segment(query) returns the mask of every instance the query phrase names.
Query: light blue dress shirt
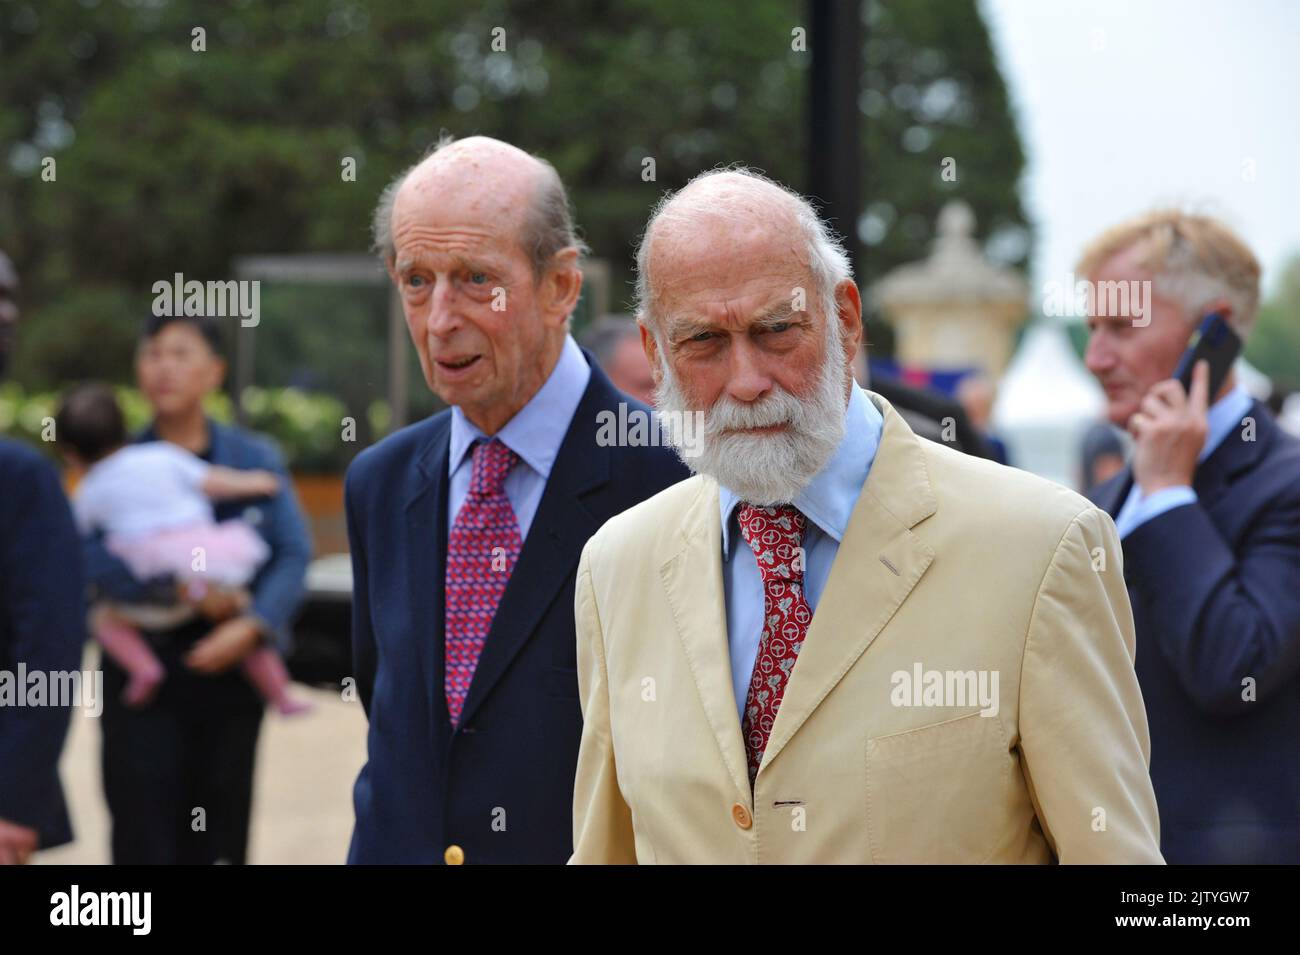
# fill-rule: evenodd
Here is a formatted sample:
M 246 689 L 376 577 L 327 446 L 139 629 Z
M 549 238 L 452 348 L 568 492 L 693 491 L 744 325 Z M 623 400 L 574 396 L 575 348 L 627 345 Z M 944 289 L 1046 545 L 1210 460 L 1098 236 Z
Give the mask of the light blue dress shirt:
M 846 410 L 846 432 L 833 456 L 792 503 L 807 517 L 804 541 L 805 560 L 804 591 L 811 610 L 815 612 L 840 544 L 877 451 L 883 428 L 883 415 L 855 383 Z M 733 689 L 738 715 L 743 724 L 744 706 L 763 629 L 764 615 L 764 593 L 756 557 L 740 533 L 735 510 L 744 501 L 728 488 L 720 487 L 723 577 Z
M 541 389 L 494 435 L 521 458 L 505 479 L 504 489 L 517 518 L 522 542 L 527 536 L 561 445 L 590 379 L 591 370 L 572 336 L 567 336 L 559 359 Z M 482 431 L 468 420 L 459 407 L 453 407 L 448 461 L 449 477 L 448 527 L 452 526 L 469 490 L 472 473 L 472 445 L 487 438 Z
M 1146 496 L 1135 482 L 1115 520 L 1117 531 L 1122 539 L 1148 521 L 1174 508 L 1197 501 L 1197 496 L 1192 487 L 1186 485 L 1162 489 Z M 1242 385 L 1238 385 L 1207 409 L 1207 433 L 1205 442 L 1197 461 L 1203 461 L 1219 447 L 1235 429 L 1241 426 L 1242 420 L 1249 412 L 1254 401 Z

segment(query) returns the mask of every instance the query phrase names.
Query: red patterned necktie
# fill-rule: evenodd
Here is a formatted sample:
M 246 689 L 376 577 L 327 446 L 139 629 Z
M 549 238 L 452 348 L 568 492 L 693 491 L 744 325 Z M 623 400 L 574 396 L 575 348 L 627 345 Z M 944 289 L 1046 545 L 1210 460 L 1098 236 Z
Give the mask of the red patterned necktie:
M 504 480 L 519 457 L 496 438 L 474 445 L 470 489 L 449 533 L 446 570 L 445 661 L 445 693 L 452 725 L 457 725 L 493 619 L 522 546 L 518 521 L 504 490 Z
M 804 555 L 802 544 L 807 519 L 794 506 L 760 507 L 743 503 L 737 514 L 742 535 L 755 554 L 764 589 L 764 625 L 747 694 L 743 727 L 751 788 L 755 781 L 783 695 L 813 615 L 804 594 Z

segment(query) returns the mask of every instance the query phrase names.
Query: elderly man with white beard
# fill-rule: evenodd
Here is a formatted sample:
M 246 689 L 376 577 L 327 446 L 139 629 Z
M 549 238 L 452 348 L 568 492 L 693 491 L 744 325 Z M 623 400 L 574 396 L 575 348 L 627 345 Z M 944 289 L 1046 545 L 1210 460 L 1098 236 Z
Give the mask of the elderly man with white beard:
M 657 385 L 656 404 L 675 445 L 685 412 L 704 414 L 703 432 L 682 459 L 696 474 L 611 520 L 585 545 L 575 594 L 580 694 L 584 718 L 574 800 L 574 863 L 1160 862 L 1157 810 L 1148 773 L 1149 739 L 1134 667 L 1134 635 L 1116 531 L 1107 515 L 1064 487 L 919 439 L 885 400 L 854 385 L 849 368 L 862 335 L 860 295 L 842 248 L 806 200 L 758 174 L 736 168 L 702 174 L 654 210 L 638 251 L 638 321 Z

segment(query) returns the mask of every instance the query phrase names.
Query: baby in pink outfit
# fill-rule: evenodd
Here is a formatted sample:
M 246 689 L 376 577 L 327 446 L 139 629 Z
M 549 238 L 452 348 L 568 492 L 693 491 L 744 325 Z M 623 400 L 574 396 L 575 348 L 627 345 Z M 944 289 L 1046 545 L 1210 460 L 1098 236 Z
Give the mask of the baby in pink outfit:
M 66 398 L 56 419 L 60 446 L 73 465 L 86 469 L 73 498 L 73 511 L 81 534 L 103 531 L 107 549 L 121 559 L 139 581 L 169 575 L 183 585 L 189 598 L 197 603 L 212 588 L 235 591 L 239 606 L 249 605 L 248 586 L 270 555 L 266 542 L 244 520 L 215 521 L 211 502 L 276 494 L 281 479 L 271 471 L 239 470 L 210 464 L 179 446 L 163 441 L 126 445 L 124 419 L 108 386 L 81 386 Z M 102 603 L 91 610 L 91 629 L 103 649 L 129 676 L 123 699 L 129 706 L 142 707 L 154 696 L 164 679 L 164 668 L 138 628 L 163 629 L 179 625 L 198 613 L 189 602 L 163 607 Z M 288 671 L 276 651 L 265 645 L 247 656 L 241 665 L 247 678 L 282 714 L 291 715 L 311 708 L 290 696 Z

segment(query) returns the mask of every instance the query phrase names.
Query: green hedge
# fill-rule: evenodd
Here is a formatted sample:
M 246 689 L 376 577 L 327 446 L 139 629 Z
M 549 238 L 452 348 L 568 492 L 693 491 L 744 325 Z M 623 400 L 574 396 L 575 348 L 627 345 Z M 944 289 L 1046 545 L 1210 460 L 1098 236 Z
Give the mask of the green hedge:
M 245 425 L 277 441 L 292 471 L 311 473 L 341 473 L 360 448 L 365 429 L 358 421 L 355 441 L 344 441 L 345 406 L 333 396 L 291 388 L 271 389 L 249 387 L 241 395 Z M 17 383 L 0 384 L 0 432 L 30 443 L 54 457 L 53 444 L 42 439 L 46 422 L 54 417 L 59 398 L 57 392 L 25 392 Z M 114 388 L 132 433 L 144 427 L 150 419 L 150 407 L 137 389 L 124 387 Z M 214 393 L 207 401 L 208 412 L 216 421 L 229 422 L 235 419 L 232 398 L 224 393 Z M 368 407 L 369 430 L 378 437 L 387 432 L 390 419 L 387 403 L 381 400 Z

